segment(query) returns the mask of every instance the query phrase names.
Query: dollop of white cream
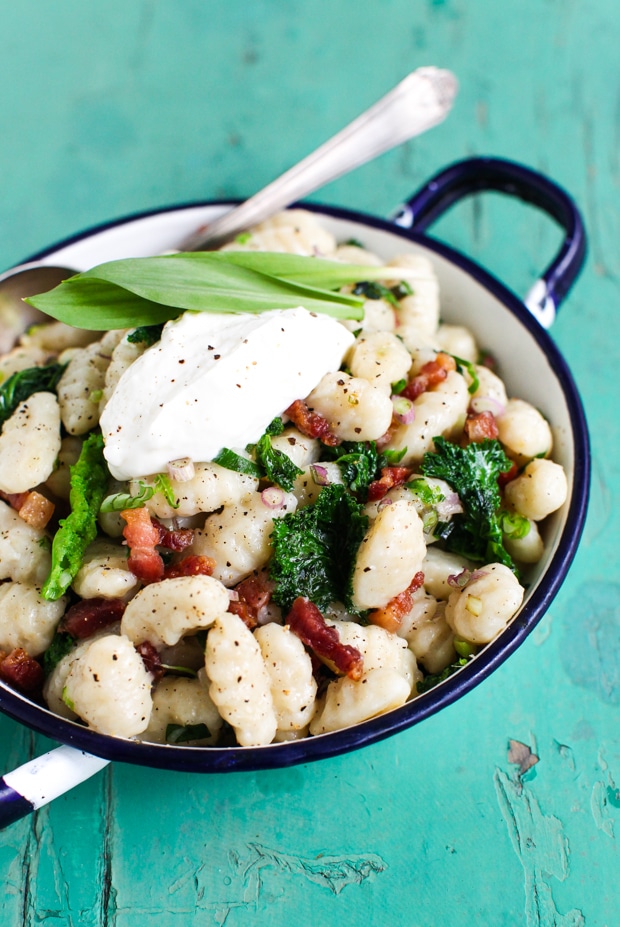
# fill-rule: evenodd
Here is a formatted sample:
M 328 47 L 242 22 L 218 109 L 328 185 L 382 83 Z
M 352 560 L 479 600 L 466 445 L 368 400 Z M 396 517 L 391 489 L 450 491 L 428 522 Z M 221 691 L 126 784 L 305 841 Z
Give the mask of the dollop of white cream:
M 312 313 L 300 308 L 268 311 L 257 315 L 196 313 L 190 311 L 164 327 L 161 341 L 151 347 L 123 373 L 100 419 L 105 445 L 105 454 L 111 474 L 120 481 L 165 471 L 168 462 L 186 456 L 197 462 L 211 461 L 223 447 L 242 449 L 259 438 L 276 415 L 280 415 L 294 400 L 306 397 L 326 373 L 338 370 L 354 338 L 341 323 L 325 315 Z

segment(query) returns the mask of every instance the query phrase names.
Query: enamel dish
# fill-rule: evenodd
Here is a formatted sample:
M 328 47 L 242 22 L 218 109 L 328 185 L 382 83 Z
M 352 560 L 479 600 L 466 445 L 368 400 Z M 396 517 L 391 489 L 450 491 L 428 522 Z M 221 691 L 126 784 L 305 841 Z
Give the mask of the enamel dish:
M 407 729 L 462 696 L 485 679 L 514 652 L 545 613 L 564 580 L 578 546 L 587 508 L 590 460 L 587 428 L 579 394 L 567 365 L 546 330 L 578 274 L 585 256 L 585 238 L 581 218 L 571 198 L 548 178 L 510 161 L 479 157 L 454 164 L 431 179 L 407 202 L 393 222 L 344 210 L 303 204 L 320 215 L 321 221 L 342 242 L 353 238 L 386 259 L 398 252 L 421 252 L 432 260 L 439 280 L 443 320 L 468 326 L 481 344 L 497 358 L 501 374 L 512 395 L 522 397 L 540 409 L 553 426 L 555 460 L 562 464 L 568 476 L 569 494 L 565 506 L 546 521 L 545 555 L 532 574 L 523 605 L 508 627 L 467 665 L 439 685 L 401 707 L 351 728 L 296 741 L 260 747 L 202 747 L 145 744 L 107 736 L 60 718 L 0 683 L 0 709 L 16 720 L 76 750 L 67 751 L 84 770 L 81 779 L 110 759 L 176 770 L 215 772 L 276 768 L 342 754 Z M 458 199 L 489 189 L 525 200 L 551 215 L 565 232 L 558 254 L 523 301 L 475 262 L 424 234 L 427 227 Z M 175 248 L 193 231 L 227 209 L 230 203 L 212 202 L 181 206 L 125 218 L 87 231 L 30 258 L 83 270 L 101 262 L 126 257 L 155 255 Z M 4 778 L 12 800 L 20 789 L 10 774 Z M 71 773 L 65 769 L 61 792 L 71 785 Z

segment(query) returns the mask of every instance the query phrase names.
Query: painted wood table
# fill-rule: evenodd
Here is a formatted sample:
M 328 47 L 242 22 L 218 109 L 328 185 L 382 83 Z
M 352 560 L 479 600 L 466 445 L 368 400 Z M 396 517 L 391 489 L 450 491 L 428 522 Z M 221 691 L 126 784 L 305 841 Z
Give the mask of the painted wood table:
M 457 703 L 405 733 L 350 755 L 290 769 L 221 775 L 171 773 L 118 764 L 0 834 L 2 926 L 95 927 L 285 924 L 403 925 L 407 927 L 480 924 L 537 927 L 612 927 L 620 922 L 620 736 L 620 586 L 617 580 L 619 431 L 616 386 L 620 257 L 620 155 L 618 126 L 620 13 L 616 0 L 522 0 L 498 4 L 477 0 L 288 0 L 183 0 L 179 3 L 59 0 L 53 4 L 24 0 L 0 9 L 0 177 L 0 264 L 5 267 L 86 226 L 138 210 L 201 198 L 247 195 L 303 156 L 420 64 L 452 68 L 462 89 L 447 123 L 333 184 L 312 198 L 385 216 L 436 169 L 470 154 L 510 157 L 546 172 L 573 194 L 585 216 L 590 242 L 589 261 L 552 331 L 582 391 L 592 435 L 593 478 L 590 514 L 581 548 L 562 590 L 525 644 L 489 679 Z M 489 195 L 463 204 L 433 230 L 523 294 L 556 248 L 558 232 L 553 223 L 523 205 Z M 4 717 L 0 721 L 0 766 L 7 771 L 53 745 Z M 510 741 L 526 745 L 539 761 L 522 773 Z

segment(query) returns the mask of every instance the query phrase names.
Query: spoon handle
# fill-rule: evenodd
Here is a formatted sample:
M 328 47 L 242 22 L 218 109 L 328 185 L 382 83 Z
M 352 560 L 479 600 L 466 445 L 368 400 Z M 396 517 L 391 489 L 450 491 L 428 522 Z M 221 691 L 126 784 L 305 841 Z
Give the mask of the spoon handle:
M 0 778 L 0 829 L 7 826 L 37 810 L 92 776 L 107 765 L 109 761 L 94 756 L 72 747 L 63 745 L 32 760 Z
M 441 122 L 449 112 L 458 87 L 456 78 L 451 72 L 433 67 L 423 67 L 412 72 L 376 103 L 319 148 L 252 197 L 199 230 L 181 245 L 180 251 L 212 249 L 232 239 L 235 235 L 264 220 L 278 211 L 344 174 Z

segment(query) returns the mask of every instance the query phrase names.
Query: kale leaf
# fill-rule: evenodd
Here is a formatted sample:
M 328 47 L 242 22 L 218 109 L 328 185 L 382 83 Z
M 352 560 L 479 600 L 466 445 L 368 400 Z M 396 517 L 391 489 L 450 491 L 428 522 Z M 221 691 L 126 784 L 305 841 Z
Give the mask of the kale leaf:
M 205 739 L 211 736 L 208 728 L 204 723 L 200 723 L 183 725 L 173 723 L 169 723 L 166 728 L 165 737 L 167 743 L 174 744 L 180 744 Z
M 351 579 L 358 548 L 367 530 L 368 518 L 362 514 L 363 506 L 350 495 L 342 484 L 332 484 L 322 489 L 315 503 L 275 520 L 271 537 L 273 552 L 269 567 L 270 577 L 276 584 L 273 600 L 287 611 L 298 596 L 307 597 L 322 611 L 333 601 L 342 602 L 353 613 Z
M 65 632 L 59 632 L 57 629 L 50 645 L 43 655 L 43 666 L 46 677 L 48 677 L 59 662 L 74 648 L 76 641 L 72 636 Z
M 260 479 L 263 475 L 263 471 L 256 463 L 228 448 L 224 448 L 213 458 L 212 462 L 224 468 Z
M 266 428 L 266 435 L 276 436 L 283 433 L 285 427 L 283 419 L 279 416 L 276 416 L 272 421 Z
M 250 460 L 228 448 L 224 448 L 213 458 L 213 462 L 232 470 L 259 478 L 265 477 L 271 482 L 276 484 L 286 491 L 292 491 L 294 480 L 304 472 L 283 452 L 273 447 L 271 437 L 282 433 L 284 426 L 281 418 L 277 417 L 273 420 L 257 443 L 253 445 L 248 445 L 247 450 L 254 455 L 254 460 Z
M 46 366 L 26 368 L 11 375 L 0 388 L 0 428 L 11 416 L 19 404 L 30 397 L 33 393 L 42 391 L 54 392 L 60 378 L 65 369 L 66 365 L 58 364 L 52 364 Z
M 435 452 L 425 453 L 420 469 L 425 476 L 441 479 L 449 483 L 459 497 L 465 513 L 454 516 L 450 524 L 450 530 L 444 534 L 445 547 L 476 562 L 500 562 L 516 572 L 515 565 L 504 547 L 499 509 L 501 498 L 498 482 L 499 475 L 510 470 L 512 463 L 505 454 L 499 441 L 489 439 L 463 447 L 452 443 L 441 437 L 434 437 Z
M 161 339 L 164 323 L 158 323 L 158 324 L 139 326 L 127 335 L 127 341 L 130 343 L 143 343 L 148 347 L 156 343 Z
M 370 483 L 380 477 L 382 468 L 397 464 L 405 454 L 406 448 L 401 452 L 378 452 L 375 440 L 365 442 L 344 442 L 340 445 L 332 448 L 323 448 L 323 457 L 337 463 L 344 483 L 353 494 L 361 501 L 366 500 Z
M 271 482 L 276 484 L 286 491 L 291 491 L 296 477 L 304 473 L 285 453 L 273 447 L 268 431 L 259 440 L 254 449 L 256 463 L 263 468 L 266 476 Z
M 375 441 L 368 442 L 345 442 L 337 447 L 326 449 L 323 455 L 337 462 L 344 484 L 361 499 L 365 499 L 369 484 L 378 477 L 381 467 L 381 456 L 377 450 Z
M 380 283 L 373 281 L 363 281 L 357 283 L 352 290 L 353 294 L 362 296 L 368 300 L 375 300 L 382 299 L 398 309 L 398 301 L 406 296 L 411 295 L 413 291 L 407 282 L 403 281 L 391 288 L 389 288 Z

